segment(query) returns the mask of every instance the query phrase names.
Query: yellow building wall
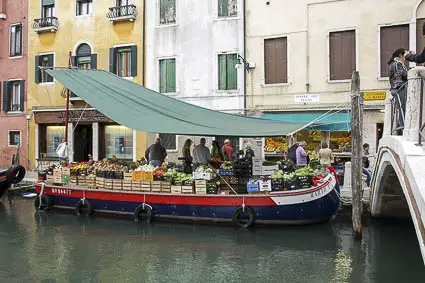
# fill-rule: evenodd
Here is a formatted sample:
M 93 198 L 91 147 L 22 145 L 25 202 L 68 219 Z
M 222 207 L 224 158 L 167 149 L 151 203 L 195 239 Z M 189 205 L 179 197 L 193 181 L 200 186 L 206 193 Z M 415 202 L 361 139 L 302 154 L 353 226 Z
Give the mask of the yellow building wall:
M 115 5 L 116 0 L 100 1 L 93 1 L 93 14 L 83 16 L 76 16 L 76 1 L 55 1 L 55 15 L 60 23 L 57 33 L 46 32 L 37 34 L 31 27 L 29 34 L 28 43 L 29 47 L 28 66 L 28 114 L 34 107 L 57 108 L 65 108 L 66 100 L 60 95 L 64 87 L 58 82 L 35 84 L 35 56 L 45 53 L 54 53 L 54 67 L 68 67 L 69 57 L 69 51 L 74 56 L 77 48 L 82 42 L 90 45 L 92 49 L 92 54 L 97 54 L 97 69 L 109 71 L 109 49 L 117 45 L 137 45 L 137 63 L 138 69 L 137 76 L 131 79 L 136 83 L 143 84 L 144 45 L 143 36 L 143 16 L 144 0 L 134 0 L 133 4 L 137 7 L 138 16 L 134 22 L 118 22 L 113 24 L 106 16 L 110 8 Z M 41 17 L 41 1 L 29 1 L 29 26 L 37 19 Z M 30 124 L 30 142 L 29 155 L 31 164 L 35 164 L 35 129 L 34 114 Z M 146 149 L 146 134 L 137 132 L 137 158 Z

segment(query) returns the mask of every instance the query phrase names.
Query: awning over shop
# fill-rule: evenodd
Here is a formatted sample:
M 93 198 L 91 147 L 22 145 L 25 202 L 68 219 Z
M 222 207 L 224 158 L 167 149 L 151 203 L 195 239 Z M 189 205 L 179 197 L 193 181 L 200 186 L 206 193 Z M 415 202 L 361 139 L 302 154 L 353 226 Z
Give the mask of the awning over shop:
M 304 127 L 309 122 L 302 121 L 287 122 L 245 117 L 211 110 L 186 103 L 148 89 L 137 84 L 117 76 L 109 72 L 96 70 L 55 69 L 45 71 L 60 82 L 67 88 L 91 105 L 115 121 L 130 128 L 143 132 L 198 135 L 203 136 L 224 136 L 257 137 L 281 136 L 293 133 Z
M 338 112 L 332 111 L 328 113 L 326 112 L 304 113 L 279 113 L 275 114 L 271 113 L 263 114 L 262 118 L 271 120 L 291 122 L 297 121 L 298 123 L 302 123 L 306 124 L 312 121 L 315 122 L 304 130 L 334 131 L 351 131 L 351 113 L 343 112 Z

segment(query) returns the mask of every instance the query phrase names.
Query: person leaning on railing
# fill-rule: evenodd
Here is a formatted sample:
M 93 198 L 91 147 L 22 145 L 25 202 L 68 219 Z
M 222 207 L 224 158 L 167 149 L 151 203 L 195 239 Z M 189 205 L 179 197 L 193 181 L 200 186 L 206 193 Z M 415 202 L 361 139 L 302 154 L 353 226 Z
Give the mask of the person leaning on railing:
M 389 79 L 391 87 L 390 90 L 396 106 L 398 110 L 398 123 L 397 121 L 398 134 L 401 134 L 402 129 L 404 126 L 404 115 L 406 106 L 407 86 L 407 77 L 408 71 L 407 66 L 407 62 L 405 57 L 406 51 L 404 48 L 398 48 L 392 55 L 392 56 L 388 62 L 390 66 L 390 70 Z
M 406 60 L 410 62 L 413 62 L 419 64 L 425 63 L 425 46 L 422 52 L 423 53 L 417 54 L 413 51 L 409 51 L 405 56 Z M 425 39 L 425 22 L 422 27 L 422 32 Z

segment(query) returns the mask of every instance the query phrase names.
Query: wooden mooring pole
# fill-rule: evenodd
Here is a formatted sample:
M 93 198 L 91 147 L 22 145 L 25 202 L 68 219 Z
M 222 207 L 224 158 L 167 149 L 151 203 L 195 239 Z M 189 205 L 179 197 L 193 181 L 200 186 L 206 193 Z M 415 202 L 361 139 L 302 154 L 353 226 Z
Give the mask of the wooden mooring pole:
M 352 116 L 351 120 L 352 146 L 352 153 L 351 170 L 352 174 L 351 178 L 352 190 L 352 216 L 353 228 L 356 238 L 361 238 L 362 232 L 361 218 L 362 212 L 362 147 L 363 139 L 362 141 L 363 125 L 363 94 L 360 93 L 360 81 L 359 72 L 355 71 L 352 76 L 351 95 L 352 106 L 351 111 Z

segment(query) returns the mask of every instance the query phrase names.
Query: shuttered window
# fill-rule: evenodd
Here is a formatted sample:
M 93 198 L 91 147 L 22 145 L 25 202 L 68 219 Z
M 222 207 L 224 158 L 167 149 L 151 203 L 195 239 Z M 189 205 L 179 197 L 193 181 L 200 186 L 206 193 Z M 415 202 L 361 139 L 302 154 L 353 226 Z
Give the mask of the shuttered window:
M 159 23 L 162 25 L 172 24 L 176 23 L 176 0 L 160 0 L 159 2 L 160 8 L 159 6 L 160 12 L 160 19 Z
M 161 140 L 161 144 L 168 150 L 177 150 L 177 136 L 173 134 L 159 134 L 159 136 Z
M 21 135 L 20 131 L 9 131 L 8 134 L 8 145 L 11 146 L 19 146 L 17 145 L 21 144 Z
M 265 83 L 267 84 L 288 83 L 287 58 L 287 37 L 282 38 L 266 39 L 264 43 L 265 47 L 264 53 L 265 59 Z
M 40 83 L 53 82 L 53 77 L 52 77 L 45 72 L 43 68 L 55 67 L 54 66 L 54 54 L 49 54 L 45 55 L 35 56 L 35 81 L 36 83 Z
M 330 75 L 330 81 L 341 80 L 346 80 L 351 79 L 353 73 L 356 69 L 356 51 L 355 30 L 349 31 L 333 32 L 329 34 L 330 59 L 329 57 Z
M 237 72 L 236 65 L 240 63 L 236 54 L 222 54 L 218 56 L 218 90 L 237 90 Z
M 176 92 L 176 60 L 177 59 L 173 58 L 171 59 L 167 59 L 159 60 L 159 91 L 162 93 L 172 93 Z
M 8 81 L 3 83 L 3 112 L 14 112 L 19 111 L 24 112 L 24 104 L 25 84 L 25 80 L 19 80 L 17 81 Z
M 131 46 L 125 47 L 110 48 L 110 72 L 122 77 L 137 77 L 137 67 L 138 69 L 137 60 L 137 48 L 136 44 Z
M 409 25 L 399 25 L 395 26 L 381 27 L 380 34 L 380 77 L 389 77 L 389 66 L 387 63 L 390 58 L 391 58 L 392 54 L 396 49 L 401 48 L 409 49 Z
M 21 56 L 22 56 L 22 24 L 16 24 L 10 26 L 10 57 Z
M 78 16 L 91 14 L 92 12 L 92 0 L 77 0 L 77 4 L 76 15 Z
M 218 17 L 232 17 L 237 16 L 237 0 L 218 0 Z

